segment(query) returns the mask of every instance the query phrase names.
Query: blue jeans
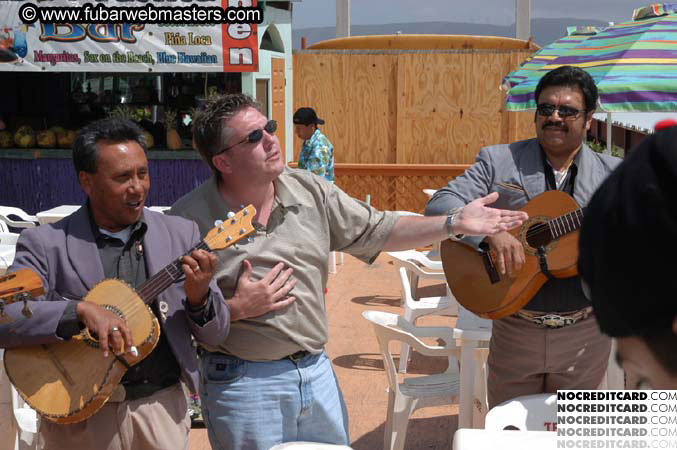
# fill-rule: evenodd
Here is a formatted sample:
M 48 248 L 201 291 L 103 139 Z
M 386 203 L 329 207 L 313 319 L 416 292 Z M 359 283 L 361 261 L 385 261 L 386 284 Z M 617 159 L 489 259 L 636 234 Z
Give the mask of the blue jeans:
M 267 450 L 279 443 L 293 441 L 305 441 L 349 445 L 348 419 L 346 407 L 335 375 L 327 356 L 324 352 L 317 355 L 309 355 L 295 362 L 289 359 L 264 362 L 253 362 L 218 353 L 205 353 L 200 358 L 201 385 L 200 389 L 203 417 L 207 427 L 211 446 L 215 449 L 247 449 Z

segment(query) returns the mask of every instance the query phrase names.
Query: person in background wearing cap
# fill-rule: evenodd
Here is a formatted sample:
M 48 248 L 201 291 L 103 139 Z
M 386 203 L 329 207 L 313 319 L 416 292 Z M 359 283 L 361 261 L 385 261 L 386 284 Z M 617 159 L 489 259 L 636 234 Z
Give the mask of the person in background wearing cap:
M 677 290 L 674 256 L 677 251 L 677 127 L 672 126 L 645 138 L 599 188 L 588 205 L 580 233 L 579 266 L 584 290 L 591 300 L 601 331 L 617 340 L 617 359 L 628 375 L 628 380 L 636 380 L 636 384 L 627 388 L 634 389 L 642 388 L 672 390 L 677 390 L 677 305 L 675 298 Z
M 579 68 L 564 66 L 544 74 L 535 90 L 537 109 L 534 117 L 536 138 L 508 144 L 482 148 L 474 165 L 433 195 L 426 208 L 425 215 L 439 215 L 495 190 L 501 193 L 497 205 L 509 209 L 520 209 L 531 199 L 547 190 L 561 190 L 572 196 L 581 207 L 585 206 L 597 187 L 619 163 L 621 159 L 593 152 L 584 142 L 599 97 L 592 76 Z M 524 308 L 513 315 L 494 321 L 488 361 L 487 393 L 489 408 L 515 397 L 567 389 L 595 389 L 600 385 L 606 371 L 611 340 L 601 334 L 591 313 L 592 309 L 582 290 L 579 277 L 548 280 Z M 513 276 L 519 272 L 525 260 L 524 249 L 519 241 L 508 232 L 492 236 L 464 239 L 476 249 L 483 240 L 497 256 L 498 271 L 503 275 Z M 556 320 L 544 322 L 545 316 L 556 316 Z
M 299 108 L 294 114 L 293 119 L 296 135 L 304 141 L 299 157 L 298 168 L 309 170 L 317 175 L 322 176 L 329 181 L 334 182 L 334 151 L 332 143 L 327 138 L 320 130 L 317 126 L 325 123 L 323 119 L 318 118 L 316 112 L 311 107 Z
M 521 224 L 527 214 L 485 207 L 499 196 L 493 193 L 443 217 L 399 217 L 395 212 L 379 211 L 347 195 L 334 184 L 305 170 L 286 168 L 275 132 L 277 125 L 260 112 L 258 104 L 242 93 L 212 98 L 192 123 L 195 146 L 214 173 L 213 177 L 177 201 L 169 212 L 195 220 L 203 233 L 213 226 L 214 221 L 250 203 L 258 212 L 253 219 L 256 232 L 252 241 L 224 250 L 215 276 L 231 313 L 232 324 L 228 338 L 218 345 L 205 345 L 201 354 L 201 401 L 211 444 L 214 449 L 267 450 L 281 442 L 302 441 L 349 444 L 347 412 L 335 373 L 324 348 L 328 340 L 328 324 L 324 292 L 328 277 L 328 259 L 330 251 L 345 251 L 370 265 L 382 251 L 410 249 L 461 234 L 492 234 Z

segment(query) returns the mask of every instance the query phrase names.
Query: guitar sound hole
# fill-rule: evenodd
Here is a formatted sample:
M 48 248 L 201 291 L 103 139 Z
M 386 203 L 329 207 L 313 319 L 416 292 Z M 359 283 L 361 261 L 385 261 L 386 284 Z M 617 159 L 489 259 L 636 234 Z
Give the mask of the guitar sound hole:
M 526 233 L 526 241 L 529 246 L 536 249 L 542 246 L 544 247 L 552 242 L 552 237 L 547 223 L 533 223 L 529 228 Z

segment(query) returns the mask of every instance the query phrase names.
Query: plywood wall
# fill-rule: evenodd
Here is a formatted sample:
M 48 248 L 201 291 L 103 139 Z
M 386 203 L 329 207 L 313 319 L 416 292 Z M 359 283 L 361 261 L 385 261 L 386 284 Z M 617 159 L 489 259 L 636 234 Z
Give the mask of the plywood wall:
M 472 163 L 482 146 L 508 142 L 533 136 L 532 113 L 508 113 L 503 111 L 504 93 L 499 90 L 500 79 L 528 56 L 529 51 L 486 51 L 435 53 L 364 54 L 303 52 L 294 54 L 294 109 L 311 105 L 326 122 L 322 129 L 335 146 L 335 162 L 354 163 L 457 164 Z M 294 154 L 296 160 L 302 143 L 295 137 Z

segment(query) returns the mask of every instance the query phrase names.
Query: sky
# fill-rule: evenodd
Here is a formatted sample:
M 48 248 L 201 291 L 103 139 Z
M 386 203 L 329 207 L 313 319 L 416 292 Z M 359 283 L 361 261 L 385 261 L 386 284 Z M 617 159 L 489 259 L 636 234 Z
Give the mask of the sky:
M 481 0 L 477 1 L 439 0 L 351 0 L 351 24 L 361 25 L 420 22 L 461 22 L 500 25 L 511 25 L 515 20 L 515 0 Z M 531 19 L 546 18 L 575 18 L 619 22 L 631 19 L 633 9 L 657 2 L 646 0 L 531 0 Z M 302 0 L 293 4 L 293 27 L 297 29 L 328 26 L 335 26 L 336 0 Z

